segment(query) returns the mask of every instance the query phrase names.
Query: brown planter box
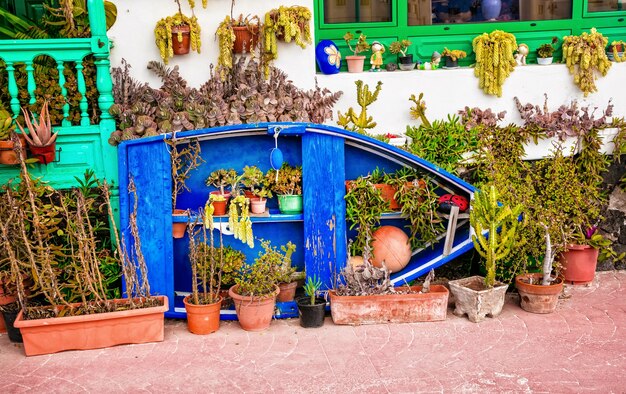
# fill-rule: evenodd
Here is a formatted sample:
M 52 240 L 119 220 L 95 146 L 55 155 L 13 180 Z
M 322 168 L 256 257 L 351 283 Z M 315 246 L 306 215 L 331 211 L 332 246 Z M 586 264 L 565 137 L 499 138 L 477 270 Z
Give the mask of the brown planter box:
M 449 293 L 446 287 L 441 285 L 432 285 L 429 293 L 418 293 L 423 287 L 414 285 L 410 289 L 416 293 L 363 296 L 339 296 L 333 291 L 329 291 L 331 315 L 335 324 L 357 325 L 366 324 L 401 323 L 438 321 L 445 320 L 447 315 L 448 299 Z
M 158 296 L 163 305 L 155 307 L 112 312 L 77 316 L 60 317 L 44 319 L 23 320 L 21 310 L 15 322 L 15 327 L 19 328 L 23 338 L 25 354 L 29 356 L 47 354 L 68 350 L 84 350 L 109 347 L 122 344 L 157 342 L 164 341 L 164 312 L 168 310 L 168 300 L 166 296 Z M 121 298 L 119 302 L 125 302 Z

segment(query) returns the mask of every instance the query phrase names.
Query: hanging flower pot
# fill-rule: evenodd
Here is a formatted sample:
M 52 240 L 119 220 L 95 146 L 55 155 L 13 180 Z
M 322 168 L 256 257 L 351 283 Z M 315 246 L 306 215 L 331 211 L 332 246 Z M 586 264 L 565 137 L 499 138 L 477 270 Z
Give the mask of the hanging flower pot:
M 252 48 L 256 47 L 258 40 L 258 26 L 253 25 L 249 26 L 233 26 L 233 31 L 235 35 L 235 39 L 234 43 L 233 52 L 237 54 L 246 53 L 250 53 Z
M 188 54 L 190 50 L 190 34 L 191 28 L 187 25 L 180 25 L 171 27 L 172 37 L 172 50 L 175 55 L 181 55 Z
M 28 146 L 33 157 L 37 159 L 42 164 L 46 165 L 50 163 L 55 161 L 56 155 L 55 157 L 56 151 L 56 143 L 47 146 L 41 147 L 32 145 Z

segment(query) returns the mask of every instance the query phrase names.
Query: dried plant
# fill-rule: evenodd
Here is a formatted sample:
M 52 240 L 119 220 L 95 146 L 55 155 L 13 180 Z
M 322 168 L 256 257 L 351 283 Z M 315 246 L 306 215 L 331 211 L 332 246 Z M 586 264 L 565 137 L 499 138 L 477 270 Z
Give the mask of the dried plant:
M 155 305 L 158 301 L 148 297 L 150 292 L 145 261 L 141 252 L 141 246 L 136 221 L 137 197 L 130 221 L 130 231 L 132 235 L 132 252 L 129 253 L 124 242 L 120 242 L 113 218 L 108 185 L 104 182 L 95 193 L 90 188 L 96 182 L 88 173 L 80 186 L 67 193 L 52 189 L 40 181 L 31 179 L 26 166 L 22 161 L 21 168 L 21 181 L 18 187 L 13 187 L 11 182 L 5 187 L 2 196 L 3 209 L 0 224 L 0 241 L 4 247 L 4 252 L 10 263 L 12 281 L 17 284 L 18 297 L 26 319 L 107 312 L 118 309 L 116 303 L 111 302 L 108 273 L 103 272 L 112 261 L 116 265 L 121 261 L 126 283 L 126 289 L 130 304 L 124 307 L 136 308 Z M 118 245 L 118 260 L 104 245 L 99 236 L 100 231 L 108 231 L 96 214 L 101 207 L 105 207 Z M 28 305 L 22 283 L 26 277 L 31 277 L 36 291 L 41 295 L 49 307 L 33 308 Z M 129 190 L 134 191 L 134 184 L 131 178 Z M 83 301 L 80 306 L 71 305 L 76 301 Z
M 166 141 L 170 149 L 171 172 L 172 178 L 172 208 L 176 209 L 177 196 L 184 191 L 191 191 L 186 183 L 190 176 L 191 171 L 197 169 L 205 161 L 201 156 L 201 148 L 198 140 L 196 139 L 187 143 L 186 146 L 179 145 L 179 139 L 174 131 L 171 138 Z
M 225 70 L 221 67 L 210 67 L 210 79 L 198 89 L 189 87 L 179 73 L 177 66 L 171 69 L 158 62 L 150 62 L 147 67 L 162 79 L 163 85 L 158 90 L 132 80 L 128 65 L 113 70 L 115 103 L 109 111 L 116 120 L 118 129 L 112 133 L 108 143 L 115 145 L 122 141 L 171 132 L 246 123 L 273 122 L 304 122 L 323 123 L 332 117 L 332 108 L 343 92 L 333 93 L 316 85 L 314 89 L 302 90 L 295 86 L 280 69 L 271 67 L 269 78 L 265 80 L 262 67 L 257 60 L 241 57 L 224 73 L 225 79 L 220 76 Z
M 369 234 L 365 242 L 366 246 L 363 249 L 363 263 L 355 267 L 349 263 L 341 270 L 340 275 L 341 279 L 336 289 L 336 293 L 341 296 L 360 296 L 380 294 L 394 294 L 396 292 L 390 280 L 390 273 L 385 264 L 380 268 L 373 266 L 370 261 L 371 255 L 371 249 L 369 246 Z M 347 249 L 350 250 L 350 244 Z

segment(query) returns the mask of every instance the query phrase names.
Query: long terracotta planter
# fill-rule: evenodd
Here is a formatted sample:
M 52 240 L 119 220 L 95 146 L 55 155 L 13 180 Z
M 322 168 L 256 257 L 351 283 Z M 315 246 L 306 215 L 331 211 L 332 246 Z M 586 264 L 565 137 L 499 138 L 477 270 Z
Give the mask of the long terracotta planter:
M 419 293 L 421 286 L 412 286 L 411 290 L 415 293 L 362 296 L 338 296 L 335 291 L 329 291 L 331 314 L 334 324 L 353 325 L 391 323 L 403 323 L 437 321 L 446 320 L 449 293 L 446 287 L 441 285 L 431 285 L 429 293 Z M 403 288 L 397 288 L 399 292 Z
M 168 300 L 166 296 L 157 296 L 163 305 L 155 307 L 96 314 L 42 319 L 30 320 L 24 320 L 21 310 L 15 322 L 15 327 L 19 328 L 23 336 L 25 354 L 29 356 L 47 354 L 68 350 L 84 350 L 109 347 L 122 344 L 133 344 L 164 341 L 164 312 L 168 310 Z M 121 299 L 116 301 L 123 302 L 127 300 Z
M 559 297 L 563 289 L 562 279 L 558 278 L 549 285 L 545 286 L 541 285 L 541 280 L 543 276 L 541 273 L 529 273 L 516 276 L 515 285 L 520 295 L 520 304 L 521 308 L 528 312 L 542 314 L 554 312 L 557 306 Z M 536 284 L 530 284 L 531 279 Z
M 194 334 L 201 335 L 209 334 L 218 331 L 220 324 L 220 311 L 222 303 L 222 298 L 220 297 L 218 301 L 212 304 L 197 305 L 189 302 L 192 295 L 188 295 L 183 300 L 187 316 L 187 326 L 189 331 Z
M 455 297 L 455 307 L 454 314 L 460 317 L 467 314 L 469 320 L 476 323 L 484 320 L 487 316 L 491 317 L 495 317 L 501 313 L 504 304 L 506 292 L 508 285 L 498 282 L 497 281 L 493 288 L 484 289 L 484 278 L 480 276 L 473 276 L 457 280 L 449 281 L 450 290 Z

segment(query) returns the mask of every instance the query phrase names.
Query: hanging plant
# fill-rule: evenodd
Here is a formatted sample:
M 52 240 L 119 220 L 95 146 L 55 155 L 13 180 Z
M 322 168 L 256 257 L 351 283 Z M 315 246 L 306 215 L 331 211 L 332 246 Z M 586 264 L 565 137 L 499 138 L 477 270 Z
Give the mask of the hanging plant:
M 303 49 L 312 42 L 312 38 L 310 28 L 311 12 L 307 7 L 301 6 L 293 6 L 289 7 L 281 6 L 277 9 L 271 10 L 265 14 L 263 30 L 263 60 L 266 79 L 269 75 L 269 64 L 277 58 L 277 48 L 278 38 L 288 43 L 293 41 Z
M 565 36 L 563 39 L 563 57 L 570 72 L 574 77 L 574 82 L 584 93 L 585 98 L 590 93 L 596 92 L 597 88 L 595 84 L 596 73 L 600 73 L 604 77 L 612 65 L 606 54 L 605 48 L 609 40 L 593 28 L 589 32 L 591 33 L 584 32 L 579 36 Z
M 174 46 L 180 46 L 187 38 L 183 36 L 189 33 L 189 41 L 191 49 L 199 53 L 201 45 L 200 34 L 201 30 L 196 17 L 193 13 L 193 0 L 189 2 L 192 7 L 192 17 L 185 16 L 182 12 L 179 0 L 175 0 L 178 6 L 178 13 L 172 16 L 169 16 L 158 21 L 154 30 L 155 36 L 155 43 L 159 49 L 160 55 L 166 65 L 169 59 L 174 56 Z
M 475 76 L 479 78 L 479 87 L 486 93 L 500 97 L 502 94 L 502 86 L 510 74 L 514 69 L 516 62 L 513 53 L 517 47 L 515 36 L 509 33 L 499 30 L 495 30 L 489 34 L 485 33 L 474 38 L 472 43 L 474 51 L 476 55 L 476 63 L 474 72 Z

